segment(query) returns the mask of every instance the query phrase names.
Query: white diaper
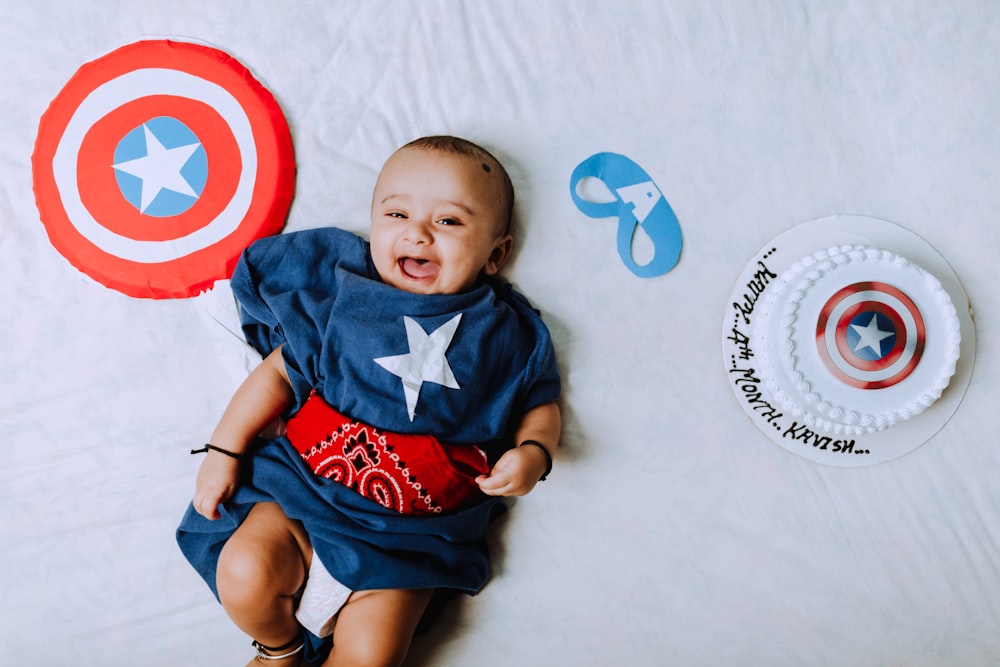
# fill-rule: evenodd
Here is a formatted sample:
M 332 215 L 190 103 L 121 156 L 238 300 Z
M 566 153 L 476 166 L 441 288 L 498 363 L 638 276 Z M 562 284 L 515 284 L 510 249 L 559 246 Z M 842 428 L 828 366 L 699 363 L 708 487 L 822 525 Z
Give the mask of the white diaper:
M 296 610 L 296 618 L 303 627 L 320 638 L 332 635 L 337 615 L 350 596 L 352 591 L 332 577 L 318 557 L 314 553 L 305 587 Z

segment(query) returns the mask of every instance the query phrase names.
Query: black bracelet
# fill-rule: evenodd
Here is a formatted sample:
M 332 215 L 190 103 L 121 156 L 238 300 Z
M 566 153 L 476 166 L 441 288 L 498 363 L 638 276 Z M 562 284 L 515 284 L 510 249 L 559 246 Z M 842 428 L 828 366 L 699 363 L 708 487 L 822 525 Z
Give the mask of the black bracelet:
M 242 459 L 242 455 L 207 443 L 200 449 L 194 449 L 190 452 L 192 455 L 197 454 L 206 453 L 210 450 L 218 452 L 226 455 L 239 461 Z
M 552 457 L 547 447 L 543 444 L 534 440 L 529 439 L 521 442 L 518 446 L 531 445 L 538 447 L 544 453 L 546 460 L 546 470 L 539 479 L 539 481 L 545 481 L 547 477 L 552 471 L 553 461 Z

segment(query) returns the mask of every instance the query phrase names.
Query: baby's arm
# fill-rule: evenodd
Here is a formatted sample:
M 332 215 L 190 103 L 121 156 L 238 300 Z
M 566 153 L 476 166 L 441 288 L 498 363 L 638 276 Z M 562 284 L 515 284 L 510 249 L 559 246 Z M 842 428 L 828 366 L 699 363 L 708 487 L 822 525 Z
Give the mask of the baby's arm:
M 522 496 L 530 492 L 546 470 L 548 461 L 543 451 L 538 446 L 529 445 L 514 447 L 503 454 L 494 467 L 489 476 L 482 475 L 476 480 L 484 494 L 495 496 Z M 558 406 L 554 401 L 533 408 L 525 414 L 515 434 L 515 443 L 519 445 L 530 439 L 544 445 L 550 455 L 554 455 L 558 446 L 561 430 L 561 415 Z
M 268 355 L 264 360 L 247 378 L 235 393 L 212 435 L 211 444 L 235 454 L 243 454 L 254 439 L 283 412 L 293 399 L 293 395 L 280 347 Z M 237 459 L 209 449 L 197 475 L 195 495 L 193 501 L 194 508 L 205 517 L 212 520 L 219 518 L 218 505 L 231 497 L 238 484 L 240 463 Z

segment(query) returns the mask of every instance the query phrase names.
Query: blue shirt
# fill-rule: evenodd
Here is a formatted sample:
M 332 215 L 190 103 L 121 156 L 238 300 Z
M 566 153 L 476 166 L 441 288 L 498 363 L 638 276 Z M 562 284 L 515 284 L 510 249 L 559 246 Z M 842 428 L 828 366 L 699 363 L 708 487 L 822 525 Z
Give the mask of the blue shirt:
M 244 252 L 232 278 L 232 288 L 240 304 L 244 331 L 249 342 L 265 356 L 280 345 L 296 399 L 295 411 L 315 388 L 328 403 L 349 417 L 392 432 L 429 434 L 451 443 L 484 443 L 504 438 L 526 410 L 559 398 L 560 382 L 550 334 L 536 310 L 506 282 L 485 280 L 469 292 L 446 295 L 413 294 L 382 283 L 372 263 L 368 243 L 359 236 L 336 228 L 322 228 L 262 238 Z

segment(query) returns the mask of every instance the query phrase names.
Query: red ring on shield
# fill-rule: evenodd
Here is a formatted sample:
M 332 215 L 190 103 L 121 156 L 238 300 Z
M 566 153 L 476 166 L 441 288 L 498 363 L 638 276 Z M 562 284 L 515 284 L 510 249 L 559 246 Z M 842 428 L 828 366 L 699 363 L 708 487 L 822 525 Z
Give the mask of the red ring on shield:
M 60 91 L 41 118 L 31 162 L 36 204 L 52 245 L 77 268 L 104 285 L 134 297 L 169 298 L 194 296 L 230 276 L 242 250 L 257 238 L 281 231 L 294 193 L 295 166 L 289 127 L 275 99 L 237 59 L 208 46 L 164 40 L 134 42 L 82 66 Z M 122 196 L 112 168 L 115 145 L 128 132 L 157 116 L 173 117 L 192 130 L 205 150 L 210 171 L 198 201 L 182 214 L 164 218 L 142 215 Z
M 137 240 L 162 241 L 189 234 L 208 225 L 218 216 L 235 193 L 242 167 L 242 161 L 237 143 L 224 119 L 210 106 L 200 101 L 174 96 L 157 95 L 141 98 L 118 107 L 92 126 L 84 138 L 79 152 L 77 175 L 81 199 L 88 211 L 108 229 L 123 236 Z M 208 159 L 208 179 L 203 192 L 191 209 L 182 214 L 163 218 L 144 215 L 122 196 L 107 196 L 119 191 L 114 169 L 107 168 L 114 162 L 114 151 L 120 138 L 149 119 L 161 115 L 184 119 L 184 123 L 199 137 Z
M 866 300 L 857 303 L 846 309 L 838 319 L 835 338 L 838 353 L 842 359 L 853 367 L 862 371 L 877 371 L 892 365 L 903 355 L 906 347 L 907 336 L 905 324 L 902 318 L 896 310 L 883 302 Z M 878 360 L 865 359 L 858 355 L 848 342 L 847 335 L 848 329 L 855 317 L 864 313 L 881 314 L 891 322 L 895 336 L 893 347 Z
M 891 387 L 905 380 L 916 368 L 924 351 L 926 340 L 925 325 L 919 310 L 912 300 L 900 290 L 886 283 L 870 281 L 852 284 L 838 291 L 822 307 L 816 324 L 816 343 L 820 358 L 832 375 L 850 386 L 866 391 Z M 860 314 L 869 313 L 884 315 L 894 328 L 895 338 L 892 348 L 876 360 L 868 360 L 857 355 L 847 339 L 847 332 L 853 320 Z

